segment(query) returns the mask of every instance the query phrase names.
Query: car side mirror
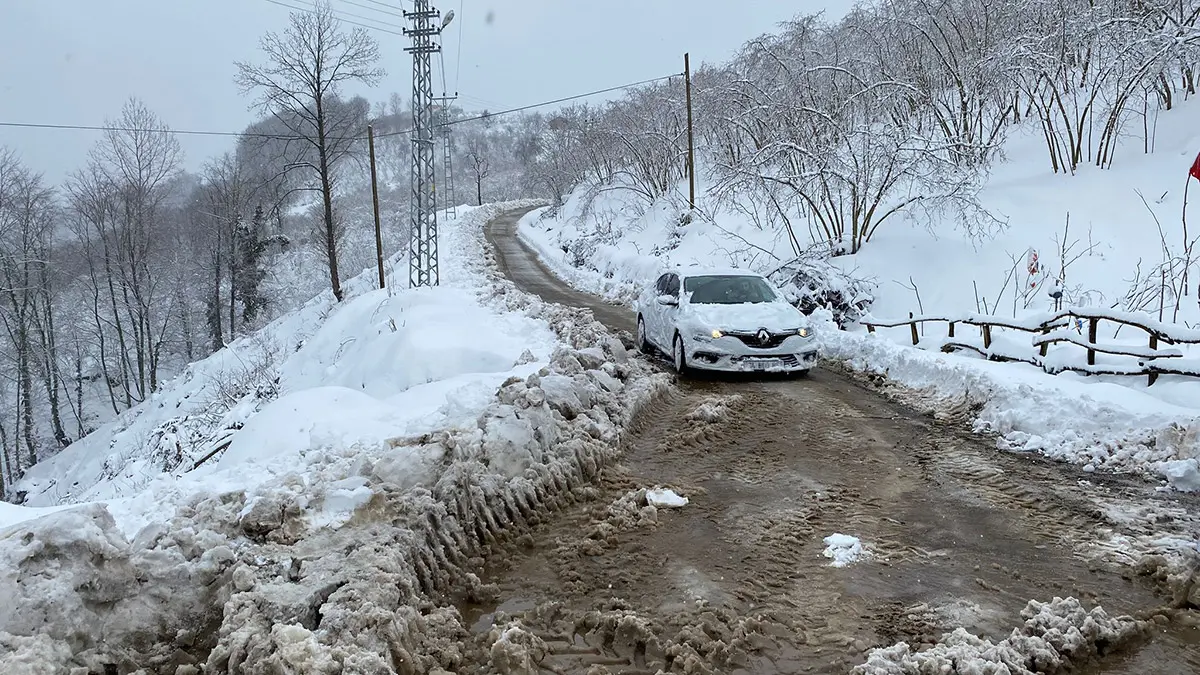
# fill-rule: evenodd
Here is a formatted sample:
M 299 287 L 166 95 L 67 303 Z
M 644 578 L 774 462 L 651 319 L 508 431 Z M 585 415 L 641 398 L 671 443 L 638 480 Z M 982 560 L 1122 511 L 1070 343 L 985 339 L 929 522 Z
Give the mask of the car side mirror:
M 659 295 L 657 299 L 658 304 L 666 306 L 679 306 L 679 299 L 676 297 L 668 295 Z

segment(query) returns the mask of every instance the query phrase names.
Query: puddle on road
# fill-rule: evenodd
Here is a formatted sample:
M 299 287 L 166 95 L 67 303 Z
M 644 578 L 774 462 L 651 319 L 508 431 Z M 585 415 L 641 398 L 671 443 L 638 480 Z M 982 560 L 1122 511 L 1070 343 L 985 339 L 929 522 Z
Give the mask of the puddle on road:
M 508 598 L 493 606 L 476 605 L 470 604 L 459 607 L 465 624 L 470 626 L 470 630 L 473 634 L 480 635 L 485 634 L 493 627 L 496 614 L 501 612 L 511 615 L 516 615 L 533 610 L 537 606 L 533 600 L 522 598 Z
M 1106 661 L 1101 667 L 1083 672 L 1094 675 L 1181 675 L 1200 672 L 1200 627 L 1182 625 L 1176 622 L 1154 631 L 1150 640 L 1139 648 L 1131 652 Z M 1194 612 L 1190 615 L 1200 623 L 1200 614 Z

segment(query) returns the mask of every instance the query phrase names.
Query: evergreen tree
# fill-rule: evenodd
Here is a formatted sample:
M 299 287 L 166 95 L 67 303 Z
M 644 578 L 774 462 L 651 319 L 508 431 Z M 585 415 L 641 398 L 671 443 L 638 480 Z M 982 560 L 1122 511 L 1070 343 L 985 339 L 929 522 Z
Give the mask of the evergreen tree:
M 243 310 L 242 315 L 244 325 L 252 324 L 265 307 L 266 302 L 261 293 L 261 284 L 266 274 L 262 264 L 266 246 L 262 236 L 265 216 L 261 204 L 256 208 L 252 221 L 248 224 L 240 222 L 235 233 L 237 254 L 234 263 L 236 267 L 236 292 L 242 303 Z

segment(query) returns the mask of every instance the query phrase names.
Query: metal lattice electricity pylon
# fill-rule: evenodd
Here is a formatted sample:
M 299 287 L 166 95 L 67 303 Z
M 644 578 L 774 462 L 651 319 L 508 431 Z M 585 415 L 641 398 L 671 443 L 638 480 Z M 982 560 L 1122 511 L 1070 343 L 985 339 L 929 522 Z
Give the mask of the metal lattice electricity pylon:
M 450 102 L 455 100 L 458 96 L 446 96 L 443 92 L 443 96 L 435 99 L 443 104 L 439 121 L 438 132 L 442 139 L 443 154 L 442 169 L 442 190 L 443 202 L 446 209 L 446 215 L 450 218 L 456 218 L 456 199 L 454 185 L 454 175 L 452 165 L 453 141 L 452 143 L 451 111 Z
M 404 29 L 404 34 L 411 38 L 412 44 L 404 49 L 413 55 L 413 81 L 412 114 L 413 118 L 410 220 L 410 250 L 409 287 L 439 286 L 434 145 L 433 90 L 431 60 L 429 56 L 441 50 L 435 40 L 443 28 L 433 22 L 441 15 L 437 10 L 430 7 L 429 0 L 413 0 L 414 11 L 404 11 L 404 16 L 411 21 L 413 27 Z

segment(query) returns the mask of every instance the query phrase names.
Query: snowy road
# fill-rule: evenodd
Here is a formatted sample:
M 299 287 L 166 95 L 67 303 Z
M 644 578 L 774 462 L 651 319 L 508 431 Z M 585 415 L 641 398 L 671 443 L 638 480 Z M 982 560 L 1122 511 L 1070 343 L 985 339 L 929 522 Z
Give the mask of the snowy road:
M 1029 456 L 1001 453 L 984 440 L 959 431 L 954 410 L 941 422 L 895 404 L 855 381 L 824 369 L 799 382 L 686 382 L 637 422 L 621 464 L 604 470 L 593 501 L 563 510 L 491 565 L 489 579 L 502 590 L 499 606 L 466 606 L 485 631 L 495 611 L 521 617 L 546 643 L 545 672 L 583 672 L 596 663 L 615 673 L 653 673 L 684 645 L 713 672 L 845 672 L 864 661 L 868 649 L 905 641 L 916 648 L 958 627 L 997 641 L 1022 624 L 1020 613 L 1027 601 L 1073 596 L 1112 615 L 1160 616 L 1150 641 L 1122 648 L 1083 671 L 1111 673 L 1200 672 L 1200 633 L 1186 624 L 1196 613 L 1171 610 L 1170 589 L 1103 560 L 1096 542 L 1154 535 L 1149 517 L 1116 517 L 1140 507 L 1144 513 L 1195 512 L 1195 504 L 1178 502 L 1138 481 L 1101 477 Z M 630 312 L 569 288 L 548 272 L 514 234 L 519 211 L 494 220 L 488 232 L 502 270 L 522 289 L 554 302 L 590 308 L 601 321 L 617 331 L 633 327 Z M 837 533 L 861 539 L 865 555 L 842 566 L 831 566 L 824 539 Z M 667 486 L 690 500 L 680 508 L 645 509 L 644 488 Z M 670 672 L 706 672 L 675 661 Z

